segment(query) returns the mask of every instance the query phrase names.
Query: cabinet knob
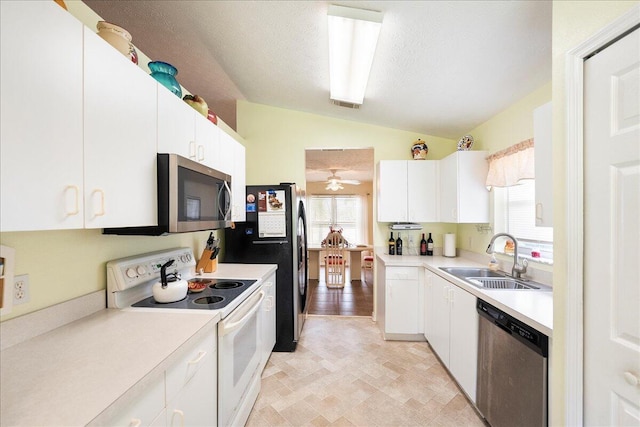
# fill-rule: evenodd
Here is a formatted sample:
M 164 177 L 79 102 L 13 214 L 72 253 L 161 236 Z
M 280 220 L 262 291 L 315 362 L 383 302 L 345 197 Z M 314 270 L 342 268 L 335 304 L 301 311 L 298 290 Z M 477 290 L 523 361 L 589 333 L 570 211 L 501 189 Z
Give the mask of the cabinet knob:
M 625 371 L 623 375 L 625 380 L 629 385 L 636 386 L 640 385 L 640 379 L 633 373 L 629 371 Z

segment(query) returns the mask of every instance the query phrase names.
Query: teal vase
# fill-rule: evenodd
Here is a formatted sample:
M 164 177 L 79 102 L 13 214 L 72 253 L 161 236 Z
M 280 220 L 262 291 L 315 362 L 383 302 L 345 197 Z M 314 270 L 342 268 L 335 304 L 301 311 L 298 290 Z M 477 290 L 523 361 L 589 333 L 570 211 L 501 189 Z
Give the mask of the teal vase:
M 177 74 L 177 69 L 171 65 L 167 63 L 159 61 L 148 62 L 148 66 L 151 71 L 151 76 L 174 94 L 180 98 L 182 98 L 182 93 L 180 85 L 175 77 Z

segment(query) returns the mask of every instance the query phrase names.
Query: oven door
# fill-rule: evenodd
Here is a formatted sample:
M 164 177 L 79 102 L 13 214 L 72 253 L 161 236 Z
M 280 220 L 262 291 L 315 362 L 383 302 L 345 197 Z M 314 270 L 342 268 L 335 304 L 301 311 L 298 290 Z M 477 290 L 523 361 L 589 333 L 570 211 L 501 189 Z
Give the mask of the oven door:
M 260 375 L 259 368 L 261 357 L 261 339 L 259 334 L 260 326 L 260 308 L 265 295 L 264 290 L 258 289 L 229 315 L 218 324 L 218 425 L 225 426 L 240 424 L 244 424 L 256 397 L 259 391 L 260 383 Z

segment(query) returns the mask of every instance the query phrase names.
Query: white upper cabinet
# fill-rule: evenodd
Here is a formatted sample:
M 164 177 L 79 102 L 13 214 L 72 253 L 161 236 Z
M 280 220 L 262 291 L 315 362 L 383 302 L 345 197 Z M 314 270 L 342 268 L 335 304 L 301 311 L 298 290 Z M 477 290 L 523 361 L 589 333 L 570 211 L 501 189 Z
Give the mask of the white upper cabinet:
M 221 132 L 220 137 L 219 165 L 218 170 L 228 174 L 232 174 L 233 170 L 234 154 L 234 147 L 237 142 L 234 138 L 225 132 Z
M 233 139 L 232 138 L 233 155 L 232 188 L 232 221 L 238 222 L 242 222 L 246 221 L 246 203 L 245 199 L 246 189 L 246 151 L 244 146 L 240 143 Z
M 438 206 L 438 183 L 439 161 L 434 161 L 423 160 L 419 161 L 407 161 L 407 213 L 409 222 L 437 222 L 439 217 Z
M 157 134 L 157 82 L 146 73 L 126 58 L 92 31 L 85 27 L 84 36 L 84 170 L 85 228 L 157 225 L 156 166 Z
M 377 198 L 378 204 L 377 217 L 379 222 L 438 222 L 437 197 L 438 185 L 438 161 L 421 161 L 389 160 L 379 162 L 377 168 Z
M 160 153 L 173 153 L 196 161 L 197 149 L 195 133 L 195 115 L 198 114 L 194 109 L 167 89 L 162 84 L 157 84 L 158 98 L 158 134 L 157 151 Z
M 13 2 L 1 1 L 0 5 L 1 33 L 0 66 L 1 94 L 0 195 L 0 231 L 13 231 L 83 228 L 83 96 L 82 77 L 83 25 L 66 11 L 53 2 Z
M 536 205 L 535 210 L 536 226 L 544 226 L 549 227 L 553 226 L 553 179 L 552 156 L 552 103 L 550 102 L 534 110 L 534 140 L 535 162 L 535 193 Z
M 440 193 L 440 221 L 450 223 L 489 223 L 489 193 L 485 185 L 488 169 L 488 164 L 486 160 L 487 151 L 458 151 L 440 160 Z
M 223 132 L 215 125 L 206 118 L 194 110 L 195 114 L 195 127 L 196 155 L 195 160 L 217 170 L 220 170 L 220 165 L 219 161 L 220 155 L 220 147 L 221 141 L 220 137 Z

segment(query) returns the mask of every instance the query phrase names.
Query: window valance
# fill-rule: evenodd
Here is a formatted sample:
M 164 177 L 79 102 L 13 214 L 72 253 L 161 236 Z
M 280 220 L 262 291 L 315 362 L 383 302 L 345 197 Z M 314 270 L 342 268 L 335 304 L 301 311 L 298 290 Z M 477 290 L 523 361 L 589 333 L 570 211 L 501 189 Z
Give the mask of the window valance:
M 535 179 L 534 162 L 534 139 L 528 139 L 491 155 L 486 159 L 489 163 L 489 171 L 487 176 L 486 185 L 488 189 L 495 187 L 507 187 L 517 185 L 521 179 Z

